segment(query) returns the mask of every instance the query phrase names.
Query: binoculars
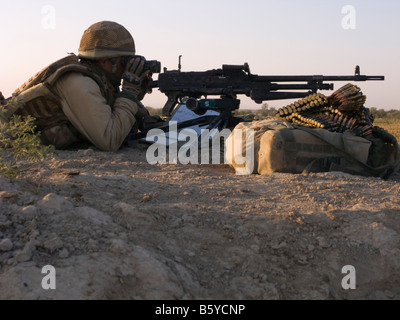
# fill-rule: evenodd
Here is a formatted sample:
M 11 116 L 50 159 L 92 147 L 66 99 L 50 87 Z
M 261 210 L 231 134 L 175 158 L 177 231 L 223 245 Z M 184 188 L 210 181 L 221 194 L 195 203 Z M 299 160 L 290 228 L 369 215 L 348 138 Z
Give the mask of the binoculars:
M 145 60 L 144 70 L 147 71 L 149 71 L 153 73 L 161 73 L 161 62 L 160 62 L 156 60 L 151 60 L 147 61 L 144 57 L 140 56 L 128 56 L 124 57 L 121 57 L 121 63 L 124 69 L 126 67 L 130 60 L 131 60 L 138 57 Z

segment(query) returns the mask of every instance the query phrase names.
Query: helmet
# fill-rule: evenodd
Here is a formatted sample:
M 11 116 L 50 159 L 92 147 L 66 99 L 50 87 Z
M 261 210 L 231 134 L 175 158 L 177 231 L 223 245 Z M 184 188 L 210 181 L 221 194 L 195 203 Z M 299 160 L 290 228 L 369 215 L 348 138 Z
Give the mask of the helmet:
M 103 21 L 92 25 L 85 31 L 80 42 L 79 53 L 79 58 L 94 59 L 113 58 L 121 56 L 133 56 L 136 52 L 134 39 L 127 29 L 126 29 L 121 25 L 117 23 L 108 21 Z

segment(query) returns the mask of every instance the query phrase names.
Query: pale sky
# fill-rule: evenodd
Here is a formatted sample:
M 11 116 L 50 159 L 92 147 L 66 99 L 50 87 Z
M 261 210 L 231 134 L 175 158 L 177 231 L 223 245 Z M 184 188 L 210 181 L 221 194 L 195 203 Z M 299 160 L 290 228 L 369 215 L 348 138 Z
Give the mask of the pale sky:
M 93 23 L 105 20 L 115 21 L 125 26 L 135 38 L 137 53 L 151 60 L 158 60 L 169 69 L 177 69 L 179 55 L 183 55 L 182 71 L 202 71 L 219 68 L 224 64 L 242 64 L 248 61 L 252 73 L 262 75 L 352 75 L 356 65 L 360 65 L 362 74 L 387 76 L 385 82 L 356 82 L 367 96 L 367 106 L 385 109 L 400 109 L 399 93 L 400 77 L 400 0 L 373 1 L 369 0 L 274 0 L 249 0 L 245 1 L 229 0 L 149 0 L 145 1 L 127 0 L 111 1 L 93 0 L 47 0 L 43 1 L 21 0 L 6 1 L 0 0 L 0 89 L 7 98 L 17 88 L 42 68 L 72 52 L 77 54 L 82 33 Z M 145 106 L 161 108 L 166 101 L 166 96 L 156 91 L 144 99 Z M 242 96 L 242 108 L 259 108 L 249 99 Z M 355 9 L 355 20 L 349 20 L 349 11 L 342 11 L 346 5 Z M 269 101 L 271 107 L 280 107 L 291 102 L 287 101 Z M 347 83 L 336 83 L 336 89 Z

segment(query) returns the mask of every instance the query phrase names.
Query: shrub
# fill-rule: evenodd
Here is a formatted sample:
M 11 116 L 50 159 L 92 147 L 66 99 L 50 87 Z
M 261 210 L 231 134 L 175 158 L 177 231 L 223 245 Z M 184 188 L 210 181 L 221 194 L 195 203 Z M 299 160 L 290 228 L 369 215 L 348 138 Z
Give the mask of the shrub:
M 26 160 L 32 162 L 36 162 L 41 160 L 54 153 L 54 146 L 45 146 L 41 144 L 38 131 L 36 133 L 35 118 L 30 116 L 24 117 L 14 115 L 6 123 L 0 123 L 0 151 L 1 155 L 0 162 L 0 174 L 9 178 L 14 178 L 18 176 L 20 172 L 19 168 L 17 164 L 19 160 Z

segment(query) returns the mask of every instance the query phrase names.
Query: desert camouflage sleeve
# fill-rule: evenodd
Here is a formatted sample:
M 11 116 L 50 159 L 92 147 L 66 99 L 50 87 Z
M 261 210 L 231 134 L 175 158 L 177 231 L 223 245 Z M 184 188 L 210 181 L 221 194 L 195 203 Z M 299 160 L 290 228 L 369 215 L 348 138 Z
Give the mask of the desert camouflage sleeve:
M 109 106 L 102 95 L 99 87 L 93 79 L 78 73 L 71 73 L 59 80 L 56 84 L 56 89 L 62 100 L 62 106 L 65 114 L 75 128 L 90 141 L 101 150 L 106 151 L 114 152 L 118 150 L 136 122 L 135 115 L 137 113 L 138 107 L 136 103 L 129 99 L 120 97 L 116 101 L 113 107 Z

